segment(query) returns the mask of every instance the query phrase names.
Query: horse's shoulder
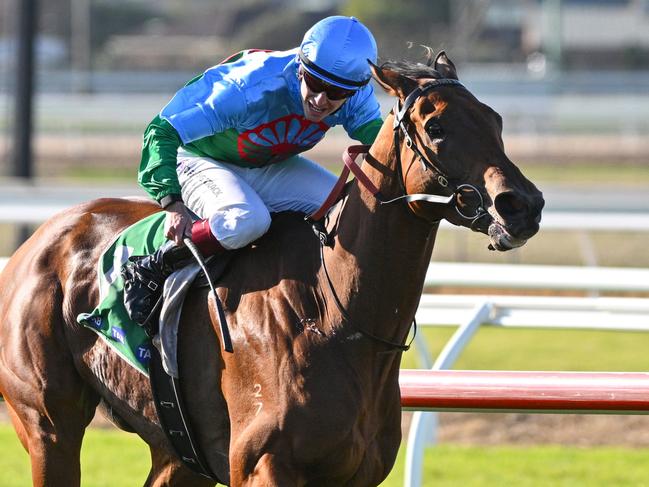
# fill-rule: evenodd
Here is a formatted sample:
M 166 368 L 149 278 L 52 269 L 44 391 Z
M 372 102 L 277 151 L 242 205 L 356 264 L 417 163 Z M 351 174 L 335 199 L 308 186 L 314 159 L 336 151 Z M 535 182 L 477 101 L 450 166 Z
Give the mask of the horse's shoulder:
M 312 229 L 310 223 L 305 220 L 303 213 L 291 212 L 274 213 L 269 231 L 252 245 L 253 249 L 256 248 L 266 254 L 266 258 L 271 257 L 275 260 L 289 261 L 294 260 L 301 260 L 317 252 L 319 242 Z
M 259 294 L 253 293 L 248 297 L 264 300 L 271 298 L 265 291 L 278 287 L 308 286 L 314 283 L 319 265 L 319 242 L 309 223 L 305 221 L 303 214 L 292 212 L 283 212 L 274 215 L 269 231 L 263 236 L 248 247 L 239 250 L 230 262 L 222 283 L 233 294 L 238 296 L 256 291 L 263 291 Z
M 311 242 L 315 241 L 310 237 L 313 237 L 311 226 L 302 213 L 290 211 L 285 211 L 273 215 L 270 231 L 272 232 L 273 238 L 288 238 L 304 240 Z

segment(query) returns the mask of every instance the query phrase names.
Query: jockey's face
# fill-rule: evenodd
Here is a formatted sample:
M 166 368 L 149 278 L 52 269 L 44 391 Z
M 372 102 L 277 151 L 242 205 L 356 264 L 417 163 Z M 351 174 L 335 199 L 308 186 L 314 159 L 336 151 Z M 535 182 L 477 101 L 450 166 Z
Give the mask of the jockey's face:
M 309 75 L 301 70 L 298 75 L 301 82 L 300 89 L 305 117 L 308 121 L 319 122 L 340 108 L 348 98 L 334 99 L 329 98 L 326 89 L 321 89 L 327 85 L 322 81 L 318 80 L 317 89 L 322 91 L 315 91 L 313 87 L 314 83 L 308 83 L 305 78 Z M 349 97 L 355 92 L 350 91 Z

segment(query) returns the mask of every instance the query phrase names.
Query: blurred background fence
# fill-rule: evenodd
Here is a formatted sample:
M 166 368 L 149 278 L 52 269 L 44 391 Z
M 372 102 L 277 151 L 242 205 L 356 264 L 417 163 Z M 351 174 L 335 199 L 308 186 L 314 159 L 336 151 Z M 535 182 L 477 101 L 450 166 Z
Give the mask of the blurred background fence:
M 649 268 L 648 236 L 649 218 L 649 0 L 224 0 L 0 0 L 0 256 L 7 256 L 51 212 L 93 197 L 144 194 L 135 183 L 143 130 L 177 89 L 204 69 L 242 48 L 288 49 L 298 45 L 306 29 L 322 17 L 334 14 L 354 15 L 369 26 L 376 37 L 381 59 L 425 59 L 419 44 L 445 50 L 457 66 L 461 81 L 482 101 L 493 107 L 504 119 L 503 137 L 508 155 L 543 190 L 547 204 L 541 232 L 524 247 L 501 255 L 487 251 L 483 236 L 442 227 L 432 260 L 446 262 L 529 264 Z M 562 340 L 532 339 L 527 349 L 510 335 L 484 347 L 490 351 L 510 342 L 514 345 L 487 364 L 494 369 L 503 365 L 497 360 L 521 352 L 526 365 L 550 360 L 559 367 L 578 369 L 587 357 L 618 357 L 621 371 L 646 363 L 646 338 L 629 337 L 623 353 L 608 348 L 612 338 L 607 335 L 596 352 L 579 352 L 587 340 L 577 339 L 562 363 L 543 351 Z M 335 128 L 309 156 L 333 170 L 340 168 L 340 154 L 349 141 L 343 132 Z M 34 95 L 27 106 L 24 95 L 30 84 L 20 52 L 26 42 L 33 43 Z M 438 293 L 477 293 L 485 289 L 467 290 L 451 281 L 428 283 L 427 291 Z M 603 289 L 603 297 L 648 298 L 647 288 Z M 22 153 L 19 131 L 31 112 L 30 154 Z M 593 291 L 557 287 L 534 293 L 584 297 Z M 524 294 L 521 283 L 488 290 L 493 293 Z M 30 178 L 20 177 L 14 161 L 20 159 L 29 164 Z M 568 266 L 561 272 L 545 267 L 543 272 L 565 283 Z M 643 359 L 634 362 L 621 360 L 632 355 L 634 343 Z M 379 94 L 384 114 L 391 109 L 391 101 Z M 484 272 L 514 274 L 510 266 Z M 468 369 L 485 365 L 468 361 Z M 33 21 L 33 35 L 24 25 Z M 617 317 L 610 324 L 623 328 Z
M 35 57 L 35 175 L 41 177 L 132 176 L 139 154 L 139 134 L 175 90 L 197 73 L 239 49 L 253 47 L 285 49 L 298 45 L 305 30 L 320 17 L 340 13 L 356 15 L 374 31 L 382 58 L 422 58 L 421 44 L 446 50 L 458 66 L 464 82 L 481 99 L 503 114 L 507 147 L 515 161 L 563 164 L 567 162 L 646 163 L 649 149 L 649 4 L 646 0 L 404 0 L 397 7 L 389 0 L 244 0 L 240 1 L 172 0 L 0 0 L 0 170 L 8 175 L 15 116 L 13 96 L 23 81 L 16 76 L 20 9 L 29 3 L 36 18 Z M 334 163 L 337 156 L 324 156 L 324 163 Z
M 405 0 L 396 5 L 388 0 L 115 0 L 0 0 L 0 179 L 5 201 L 33 193 L 43 196 L 52 185 L 72 199 L 103 194 L 116 194 L 107 188 L 118 186 L 123 193 L 142 194 L 135 182 L 143 129 L 180 86 L 210 65 L 243 48 L 288 49 L 298 45 L 305 30 L 322 16 L 340 13 L 357 16 L 375 32 L 381 58 L 424 59 L 423 45 L 446 50 L 457 66 L 463 83 L 477 96 L 503 115 L 506 152 L 545 192 L 549 210 L 645 213 L 649 178 L 649 0 Z M 562 249 L 547 253 L 547 244 L 558 240 L 551 228 L 527 247 L 496 258 L 517 262 L 561 264 L 649 265 L 643 249 L 645 236 L 627 232 L 622 239 L 612 234 L 562 233 Z M 18 172 L 14 162 L 25 154 L 16 136 L 26 113 L 19 100 L 29 82 L 20 70 L 21 18 L 33 21 L 34 85 L 30 181 L 10 177 Z M 442 260 L 492 260 L 480 241 L 465 232 L 457 232 L 433 256 Z M 334 170 L 340 167 L 340 153 L 349 140 L 335 128 L 310 156 Z M 0 253 L 7 256 L 32 229 L 5 223 Z M 384 114 L 391 108 L 390 100 L 380 95 Z

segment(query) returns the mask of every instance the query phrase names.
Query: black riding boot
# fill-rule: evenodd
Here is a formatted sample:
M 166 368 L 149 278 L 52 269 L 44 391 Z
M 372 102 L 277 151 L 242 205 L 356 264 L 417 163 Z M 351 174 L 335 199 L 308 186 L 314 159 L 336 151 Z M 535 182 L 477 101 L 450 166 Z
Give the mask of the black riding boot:
M 124 305 L 130 318 L 137 323 L 144 326 L 149 335 L 157 333 L 157 323 L 149 323 L 149 318 L 162 294 L 163 285 L 167 277 L 176 270 L 189 263 L 193 257 L 187 246 L 178 247 L 173 241 L 168 241 L 152 255 L 130 257 L 128 262 L 122 267 L 121 274 L 124 281 Z

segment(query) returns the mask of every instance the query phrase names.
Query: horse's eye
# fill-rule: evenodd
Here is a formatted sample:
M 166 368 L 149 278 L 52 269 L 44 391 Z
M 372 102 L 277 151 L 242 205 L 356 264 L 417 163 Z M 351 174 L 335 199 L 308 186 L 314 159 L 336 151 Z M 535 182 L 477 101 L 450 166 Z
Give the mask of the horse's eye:
M 432 139 L 436 139 L 441 138 L 444 134 L 444 132 L 440 124 L 436 121 L 430 121 L 426 126 L 426 131 L 428 134 Z

